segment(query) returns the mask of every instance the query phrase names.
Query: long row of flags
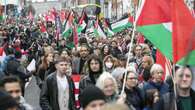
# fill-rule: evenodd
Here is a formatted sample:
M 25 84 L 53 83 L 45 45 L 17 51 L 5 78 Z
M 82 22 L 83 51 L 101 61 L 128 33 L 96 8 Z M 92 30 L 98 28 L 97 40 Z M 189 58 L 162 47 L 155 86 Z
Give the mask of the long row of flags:
M 60 36 L 65 37 L 63 38 L 74 40 L 72 39 L 77 39 L 79 38 L 73 38 L 75 37 L 79 36 L 82 32 L 83 34 L 92 33 L 88 31 L 91 30 L 94 36 L 106 38 L 107 37 L 112 37 L 114 34 L 119 32 L 131 26 L 132 26 L 130 22 L 129 17 L 125 18 L 121 20 L 111 24 L 107 19 L 103 20 L 100 20 L 98 16 L 93 20 L 92 19 L 90 23 L 89 20 L 89 18 L 84 8 L 83 10 L 80 17 L 78 17 L 78 14 L 72 10 L 67 11 L 57 12 L 55 9 L 51 9 L 45 16 L 44 14 L 44 20 L 47 21 L 53 22 L 55 24 L 56 32 L 56 39 L 59 39 Z M 46 32 L 46 26 L 44 26 L 44 23 L 40 23 L 41 32 Z M 76 44 L 77 40 L 73 43 Z M 68 38 L 70 37 L 74 37 L 72 38 Z M 73 32 L 78 32 L 76 33 Z M 73 35 L 78 35 L 76 36 Z M 73 44 L 72 46 L 74 46 Z M 75 30 L 77 31 L 74 31 Z
M 114 23 L 109 23 L 105 21 L 107 20 L 102 21 L 97 18 L 89 25 L 89 19 L 84 9 L 80 17 L 76 16 L 75 11 L 67 11 L 63 21 L 61 17 L 54 21 L 57 25 L 56 26 L 56 30 L 60 30 L 60 34 L 66 38 L 73 36 L 72 41 L 78 39 L 73 37 L 78 37 L 79 34 L 83 33 L 87 33 L 87 29 L 90 28 L 95 35 L 101 37 L 105 38 L 132 26 L 135 17 L 136 19 L 136 30 L 144 35 L 146 39 L 150 40 L 154 46 L 158 48 L 161 53 L 168 59 L 176 64 L 181 64 L 195 65 L 195 46 L 194 29 L 195 21 L 194 17 L 189 9 L 184 2 L 184 0 L 157 0 L 159 1 L 153 0 L 142 0 L 139 4 L 139 9 L 137 13 L 136 17 L 129 16 Z M 58 17 L 62 13 L 57 16 L 54 16 L 54 18 Z M 75 41 L 74 45 L 75 43 L 79 41 Z

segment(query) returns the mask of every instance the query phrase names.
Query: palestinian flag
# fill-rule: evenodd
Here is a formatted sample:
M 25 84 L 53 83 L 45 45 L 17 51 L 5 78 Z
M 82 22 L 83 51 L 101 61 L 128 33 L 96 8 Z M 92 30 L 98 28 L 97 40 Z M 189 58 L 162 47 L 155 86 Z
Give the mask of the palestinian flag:
M 166 57 L 172 61 L 173 60 L 172 53 L 172 28 L 171 19 L 170 6 L 171 5 L 170 0 L 143 0 L 141 4 L 141 11 L 137 13 L 139 13 L 139 14 L 137 22 L 137 30 L 140 32 L 158 48 Z
M 182 0 L 172 0 L 173 4 L 171 6 L 171 1 L 169 0 L 143 0 L 141 7 L 140 15 L 139 15 L 137 23 L 138 28 L 136 29 L 139 31 L 158 48 L 162 53 L 164 55 L 170 60 L 177 64 L 184 65 L 186 64 L 193 65 L 195 64 L 193 61 L 195 58 L 195 51 L 191 51 L 195 49 L 194 43 L 194 39 L 191 39 L 192 33 L 193 32 L 194 20 L 190 14 L 189 11 Z M 188 58 L 188 62 L 186 62 L 185 58 Z M 190 50 L 186 47 L 191 47 Z M 190 57 L 187 57 L 189 54 L 190 51 Z M 173 24 L 173 28 L 172 27 L 172 22 Z M 173 34 L 172 35 L 172 30 L 173 30 Z M 175 8 L 173 7 L 177 7 L 177 9 Z
M 174 63 L 181 63 L 191 65 L 195 65 L 195 20 L 187 6 L 185 4 L 183 0 L 172 0 L 172 13 L 173 31 L 173 35 L 172 33 L 173 41 L 173 59 Z
M 94 32 L 97 37 L 107 38 L 106 37 L 106 35 L 101 27 L 100 28 L 98 17 L 97 19 L 94 26 Z
M 106 35 L 110 37 L 114 35 L 114 33 L 111 28 L 111 26 L 108 20 L 106 18 L 104 21 L 104 30 L 106 33 Z
M 63 33 L 62 34 L 63 37 L 69 37 L 71 35 L 72 31 L 73 15 L 72 14 L 74 13 L 70 12 L 68 17 L 65 23 L 65 28 Z
M 79 34 L 81 33 L 85 33 L 87 26 L 88 22 L 88 18 L 87 13 L 83 10 L 82 14 L 79 20 L 78 26 L 78 30 L 77 30 Z
M 164 73 L 162 77 L 163 80 L 166 80 L 168 76 L 171 76 L 172 72 L 172 65 L 170 60 L 168 59 L 157 49 L 156 56 L 156 63 L 161 65 L 163 67 L 164 71 Z
M 132 18 L 132 17 L 128 17 L 112 24 L 111 25 L 112 30 L 114 33 L 121 32 L 123 30 L 128 28 L 132 26 L 132 20 L 131 22 Z
M 68 47 L 72 49 L 73 48 L 75 47 L 76 49 L 78 46 L 78 40 L 79 40 L 78 36 L 77 27 L 75 23 L 74 22 L 73 28 L 71 32 L 71 35 L 68 37 L 66 37 L 66 42 Z

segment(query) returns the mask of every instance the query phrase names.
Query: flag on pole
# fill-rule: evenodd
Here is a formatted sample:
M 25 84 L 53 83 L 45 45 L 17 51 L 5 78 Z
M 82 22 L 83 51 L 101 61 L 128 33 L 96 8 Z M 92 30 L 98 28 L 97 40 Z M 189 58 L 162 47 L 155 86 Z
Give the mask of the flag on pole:
M 79 20 L 78 25 L 79 23 L 78 28 L 78 33 L 80 34 L 81 33 L 85 33 L 86 31 L 87 26 L 88 22 L 88 18 L 87 14 L 83 8 L 82 14 Z
M 106 36 L 104 32 L 100 26 L 99 23 L 99 19 L 97 17 L 94 27 L 94 31 L 95 35 L 99 37 L 106 38 Z
M 170 60 L 168 60 L 157 48 L 156 57 L 156 63 L 161 65 L 163 67 L 164 71 L 164 73 L 162 77 L 164 81 L 167 77 L 168 75 L 169 77 L 172 73 L 172 65 Z
M 107 36 L 113 36 L 114 34 L 114 33 L 111 28 L 111 26 L 108 20 L 106 18 L 103 23 L 104 23 L 104 30 L 105 28 L 104 32 L 105 31 Z
M 138 16 L 136 16 L 137 20 L 137 30 L 143 34 L 146 38 L 147 39 L 151 41 L 153 45 L 157 47 L 166 57 L 172 61 L 173 57 L 172 56 L 172 33 L 171 12 L 170 7 L 171 3 L 170 0 L 142 0 L 140 10 L 136 13 L 138 13 Z
M 63 37 L 69 37 L 71 35 L 72 31 L 73 17 L 72 13 L 73 14 L 74 13 L 70 12 L 68 17 L 65 23 L 65 28 L 63 33 L 62 34 Z
M 132 26 L 132 20 L 131 22 L 132 18 L 131 16 L 126 18 L 111 24 L 112 31 L 115 33 L 120 32 L 123 30 Z
M 167 0 L 143 0 L 142 4 L 141 5 L 141 10 L 139 13 L 137 24 L 138 26 L 137 30 L 139 31 L 158 48 L 167 58 L 175 63 L 182 65 L 188 64 L 189 65 L 195 65 L 195 63 L 193 59 L 195 59 L 195 50 L 194 46 L 195 44 L 194 35 L 194 19 L 190 13 L 183 0 L 171 0 L 173 1 Z M 174 31 L 173 33 L 172 35 L 172 31 Z M 171 4 L 172 1 L 172 6 Z M 188 44 L 190 45 L 185 45 Z M 184 60 L 187 59 L 189 60 Z
M 173 39 L 172 43 L 173 49 L 173 62 L 176 63 L 182 63 L 190 65 L 195 65 L 195 20 L 190 11 L 187 7 L 183 0 L 172 0 L 172 13 L 173 31 L 172 35 Z

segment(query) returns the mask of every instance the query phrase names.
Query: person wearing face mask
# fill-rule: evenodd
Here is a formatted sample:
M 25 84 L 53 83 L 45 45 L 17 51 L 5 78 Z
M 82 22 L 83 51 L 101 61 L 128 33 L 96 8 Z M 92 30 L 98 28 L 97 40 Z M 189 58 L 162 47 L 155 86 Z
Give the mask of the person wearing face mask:
M 115 58 L 113 56 L 109 55 L 105 57 L 103 61 L 104 69 L 104 71 L 111 73 L 112 73 L 112 72 L 115 68 Z

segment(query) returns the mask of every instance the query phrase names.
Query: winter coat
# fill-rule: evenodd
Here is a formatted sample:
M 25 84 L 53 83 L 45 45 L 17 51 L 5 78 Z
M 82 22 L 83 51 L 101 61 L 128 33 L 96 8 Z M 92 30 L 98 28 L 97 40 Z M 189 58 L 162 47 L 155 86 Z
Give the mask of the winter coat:
M 43 85 L 43 87 L 41 91 L 40 101 L 40 105 L 42 109 L 43 110 L 61 110 L 59 109 L 58 94 L 57 77 L 57 73 L 55 72 L 51 74 L 46 78 L 46 80 Z M 69 110 L 76 110 L 75 103 L 74 88 L 74 84 L 72 80 L 69 76 L 66 76 L 67 80 L 68 80 L 69 88 Z

